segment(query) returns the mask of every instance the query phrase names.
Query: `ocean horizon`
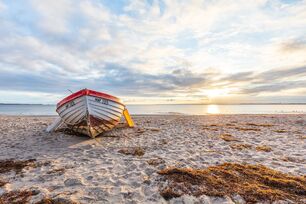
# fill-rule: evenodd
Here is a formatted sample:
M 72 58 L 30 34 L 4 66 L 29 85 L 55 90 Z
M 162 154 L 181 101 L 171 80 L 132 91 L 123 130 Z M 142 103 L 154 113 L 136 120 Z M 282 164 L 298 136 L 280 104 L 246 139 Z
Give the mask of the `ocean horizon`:
M 133 104 L 127 105 L 129 112 L 133 115 L 170 115 L 174 114 L 191 115 L 198 115 L 221 114 L 306 114 L 306 103 L 259 103 L 257 104 Z M 55 111 L 57 105 L 49 104 L 6 104 L 2 103 L 0 106 L 0 115 L 58 115 Z

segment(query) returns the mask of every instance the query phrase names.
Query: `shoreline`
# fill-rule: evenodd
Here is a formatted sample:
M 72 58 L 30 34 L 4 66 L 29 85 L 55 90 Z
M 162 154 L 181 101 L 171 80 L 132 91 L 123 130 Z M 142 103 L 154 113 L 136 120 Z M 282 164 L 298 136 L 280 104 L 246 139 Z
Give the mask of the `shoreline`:
M 35 203 L 44 198 L 57 199 L 82 203 L 163 203 L 185 202 L 189 201 L 213 203 L 234 203 L 233 197 L 200 196 L 202 197 L 186 196 L 167 200 L 160 194 L 160 188 L 164 185 L 158 172 L 169 167 L 203 169 L 226 163 L 232 163 L 262 165 L 277 171 L 295 176 L 306 176 L 305 146 L 304 142 L 306 138 L 306 114 L 269 114 L 221 115 L 133 115 L 136 124 L 136 128 L 128 128 L 123 124 L 95 139 L 76 135 L 70 132 L 45 133 L 45 128 L 53 121 L 56 116 L 6 116 L 0 115 L 0 162 L 12 158 L 15 162 L 35 159 L 35 163 L 30 163 L 18 173 L 11 171 L 0 174 L 0 180 L 7 182 L 4 186 L 0 187 L 0 196 L 9 191 L 33 189 L 37 194 L 29 197 L 29 203 Z
M 203 114 L 199 115 L 193 114 L 188 114 L 180 113 L 174 114 L 170 113 L 170 114 L 165 113 L 159 114 L 129 114 L 133 117 L 149 117 L 156 116 L 160 117 L 165 116 L 188 116 L 192 117 L 205 116 L 279 116 L 289 116 L 298 115 L 296 116 L 302 115 L 300 116 L 306 115 L 306 113 L 302 112 L 303 113 L 296 112 L 298 113 L 264 113 L 260 114 L 256 113 L 240 113 L 242 114 L 233 113 L 225 114 L 227 113 L 213 114 Z M 59 117 L 58 114 L 50 115 L 28 115 L 8 114 L 1 114 L 0 112 L 0 117 L 50 117 L 54 118 L 55 117 Z

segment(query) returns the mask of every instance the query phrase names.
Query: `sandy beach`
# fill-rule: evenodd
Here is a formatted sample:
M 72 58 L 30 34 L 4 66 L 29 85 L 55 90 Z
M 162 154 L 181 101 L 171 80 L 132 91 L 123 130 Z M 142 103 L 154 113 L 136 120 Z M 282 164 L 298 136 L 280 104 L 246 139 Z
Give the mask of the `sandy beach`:
M 0 185 L 0 203 L 10 203 L 10 192 L 24 192 L 20 199 L 25 203 L 246 203 L 246 199 L 240 195 L 213 196 L 209 195 L 182 195 L 168 198 L 165 194 L 161 193 L 169 183 L 159 171 L 170 167 L 181 168 L 203 169 L 228 163 L 257 165 L 259 164 L 276 171 L 295 177 L 299 177 L 300 200 L 282 199 L 273 203 L 296 203 L 306 201 L 304 188 L 306 189 L 305 177 L 306 173 L 306 115 L 219 115 L 197 116 L 173 115 L 133 116 L 136 128 L 128 128 L 125 124 L 121 124 L 111 131 L 94 139 L 84 136 L 76 135 L 66 130 L 53 133 L 46 133 L 45 129 L 53 121 L 55 117 L 0 116 L 0 162 Z M 263 200 L 258 203 L 272 203 L 268 200 Z M 19 161 L 27 161 L 21 164 L 15 163 Z

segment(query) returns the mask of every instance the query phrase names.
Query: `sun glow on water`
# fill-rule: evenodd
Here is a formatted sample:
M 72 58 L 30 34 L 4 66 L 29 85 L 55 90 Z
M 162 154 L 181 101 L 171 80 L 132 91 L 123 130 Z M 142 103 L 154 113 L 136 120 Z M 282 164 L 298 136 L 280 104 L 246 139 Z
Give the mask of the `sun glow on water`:
M 220 112 L 218 105 L 208 105 L 207 108 L 207 113 L 210 114 L 219 114 Z

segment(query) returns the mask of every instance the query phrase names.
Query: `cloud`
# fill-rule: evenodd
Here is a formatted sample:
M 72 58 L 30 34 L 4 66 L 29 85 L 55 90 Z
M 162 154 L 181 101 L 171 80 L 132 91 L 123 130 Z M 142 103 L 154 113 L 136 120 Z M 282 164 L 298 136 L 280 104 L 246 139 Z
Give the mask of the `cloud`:
M 194 73 L 184 70 L 176 70 L 171 73 L 167 74 L 152 75 L 152 74 L 137 73 L 119 65 L 113 64 L 107 64 L 103 76 L 91 80 L 85 79 L 71 79 L 59 76 L 59 78 L 54 77 L 54 73 L 40 74 L 36 74 L 25 72 L 18 74 L 10 71 L 2 72 L 3 73 L 0 77 L 0 89 L 5 90 L 12 89 L 10 90 L 29 91 L 60 93 L 66 92 L 67 89 L 76 90 L 87 87 L 89 88 L 100 89 L 103 87 L 108 87 L 109 91 L 124 95 L 137 95 L 141 96 L 152 95 L 159 96 L 168 91 L 187 90 L 186 94 L 192 87 L 196 87 L 203 84 L 207 81 L 205 77 L 193 74 Z
M 1 1 L 0 2 L 0 12 L 6 9 L 6 8 L 5 4 Z
M 205 98 L 205 90 L 214 89 L 225 89 L 229 95 L 242 95 L 275 92 L 282 94 L 283 90 L 298 88 L 305 77 L 305 31 L 306 5 L 305 1 L 286 3 L 279 1 L 267 1 L 263 0 L 250 2 L 240 1 L 201 1 L 197 0 L 185 1 L 160 0 L 146 1 L 130 1 L 119 2 L 91 0 L 82 1 L 62 0 L 55 2 L 47 1 L 28 0 L 20 3 L 12 1 L 0 1 L 0 80 L 0 90 L 53 93 L 65 93 L 67 88 L 75 90 L 85 87 L 108 91 L 124 96 L 143 97 L 172 97 Z
M 262 82 L 269 82 L 271 81 L 284 79 L 292 77 L 296 78 L 300 76 L 306 76 L 306 66 L 303 66 L 299 67 L 295 67 L 284 69 L 274 69 L 267 71 L 261 73 L 254 77 L 258 79 L 257 81 Z
M 306 54 L 306 38 L 304 39 L 300 39 L 288 40 L 288 41 L 281 44 L 281 51 L 285 52 L 289 52 L 304 51 Z
M 280 91 L 294 89 L 306 87 L 306 83 L 303 79 L 303 81 L 291 81 L 266 84 L 267 85 L 260 85 L 250 88 L 246 88 L 242 90 L 242 93 L 247 94 L 256 94 L 269 93 L 278 92 Z
M 257 95 L 263 93 L 268 93 L 305 87 L 305 82 L 302 80 L 289 80 L 283 81 L 283 79 L 303 79 L 300 77 L 306 77 L 306 67 L 301 67 L 282 69 L 275 69 L 264 72 L 244 72 L 228 75 L 218 72 L 209 72 L 198 74 L 192 72 L 184 69 L 176 69 L 169 73 L 153 74 L 148 74 L 134 71 L 126 67 L 116 64 L 108 64 L 103 67 L 104 73 L 91 79 L 86 78 L 81 78 L 73 79 L 62 76 L 54 77 L 55 73 L 36 74 L 25 72 L 19 74 L 9 71 L 6 72 L 2 71 L 3 75 L 0 76 L 0 89 L 4 90 L 33 91 L 51 93 L 66 93 L 67 88 L 75 91 L 86 87 L 99 90 L 103 89 L 110 92 L 123 96 L 135 96 L 142 97 L 151 96 L 160 97 L 179 94 L 187 96 L 193 95 L 193 97 L 198 96 L 206 97 L 205 94 L 200 94 L 199 90 L 222 89 L 232 88 L 236 91 L 230 94 L 248 94 Z
M 250 71 L 248 72 L 243 72 L 232 74 L 220 79 L 220 81 L 228 82 L 232 83 L 239 82 L 245 82 L 250 81 L 254 79 L 254 73 Z
M 39 17 L 38 26 L 46 32 L 54 34 L 62 34 L 66 33 L 70 31 L 68 25 L 70 19 L 69 19 L 72 14 L 74 11 L 74 5 L 73 1 L 69 0 L 48 1 L 32 0 L 30 0 L 31 6 L 32 4 L 33 11 L 37 13 Z
M 244 94 L 254 94 L 256 95 L 264 93 L 277 93 L 281 91 L 301 88 L 306 87 L 306 65 L 301 67 L 293 67 L 285 69 L 274 69 L 267 71 L 259 73 L 255 73 L 246 72 L 248 73 L 235 74 L 231 76 L 227 77 L 227 79 L 235 79 L 231 82 L 236 83 L 242 82 L 246 85 L 238 92 Z

